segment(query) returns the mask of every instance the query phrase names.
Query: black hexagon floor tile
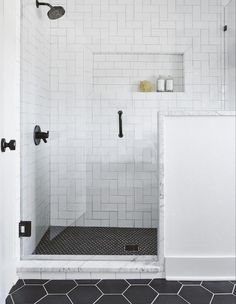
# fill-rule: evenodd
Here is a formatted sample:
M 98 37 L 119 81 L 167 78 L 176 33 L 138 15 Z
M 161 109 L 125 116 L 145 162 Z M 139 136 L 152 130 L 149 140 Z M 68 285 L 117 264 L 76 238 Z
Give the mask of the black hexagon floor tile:
M 128 279 L 127 282 L 128 280 L 129 284 L 134 285 L 148 285 L 151 281 L 151 279 Z
M 124 294 L 127 299 L 133 304 L 151 304 L 154 299 L 156 298 L 157 294 L 151 287 L 147 286 L 132 286 L 128 288 L 128 289 Z
M 202 286 L 203 286 L 209 290 L 213 293 L 215 294 L 218 293 L 232 293 L 234 286 L 231 282 L 227 281 L 204 281 L 203 283 L 202 281 Z
M 5 304 L 13 304 L 13 302 L 10 296 L 11 295 L 9 295 L 6 300 Z
M 187 304 L 187 302 L 177 295 L 159 295 L 156 300 L 155 300 L 153 304 Z
M 93 285 L 97 284 L 100 280 L 75 280 L 78 285 Z
M 45 284 L 45 288 L 49 294 L 65 294 L 72 290 L 73 288 L 77 286 L 77 284 L 72 280 L 52 280 Z
M 236 286 L 235 281 L 184 281 L 178 282 L 159 279 L 152 280 L 148 279 L 130 279 L 128 280 L 50 280 L 18 280 L 11 290 L 11 294 L 6 299 L 5 304 L 97 304 L 187 304 L 236 304 Z
M 129 304 L 129 302 L 121 295 L 105 295 L 101 297 L 96 303 L 97 304 Z
M 18 280 L 16 284 L 12 287 L 9 293 L 11 294 L 12 293 L 19 289 L 23 286 L 24 286 L 24 284 L 23 280 Z
M 200 285 L 201 283 L 201 281 L 178 281 L 183 285 Z
M 102 294 L 96 286 L 78 286 L 68 294 L 69 297 L 73 303 L 78 304 L 76 303 L 85 304 L 93 304 Z
M 26 285 L 42 285 L 48 282 L 50 280 L 43 280 L 37 279 L 33 280 L 25 279 L 24 282 Z
M 101 291 L 105 294 L 120 294 L 124 292 L 127 288 L 130 285 L 124 280 L 101 280 L 97 285 Z
M 210 303 L 213 304 L 236 304 L 236 297 L 232 295 L 215 295 L 212 302 Z
M 13 298 L 15 304 L 32 304 L 38 301 L 46 295 L 46 293 L 45 289 L 41 286 L 29 286 L 29 285 L 23 287 L 12 294 L 12 298 Z
M 174 293 L 178 293 L 182 285 L 178 282 L 174 281 L 167 281 L 164 279 L 154 279 L 150 284 L 151 287 L 155 289 L 158 293 L 169 293 L 167 294 Z
M 179 294 L 186 300 L 191 304 L 209 304 L 212 298 L 213 294 L 208 291 L 202 287 L 200 286 L 183 286 Z
M 67 296 L 65 295 L 47 295 L 47 296 L 43 298 L 43 299 L 36 303 L 39 304 L 71 304 L 71 302 Z

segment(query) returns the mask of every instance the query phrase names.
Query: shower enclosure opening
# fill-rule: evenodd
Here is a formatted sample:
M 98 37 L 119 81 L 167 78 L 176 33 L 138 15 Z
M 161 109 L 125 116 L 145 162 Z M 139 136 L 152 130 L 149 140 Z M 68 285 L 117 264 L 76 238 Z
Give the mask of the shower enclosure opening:
M 53 255 L 60 256 L 67 255 L 157 256 L 158 196 L 157 118 L 150 113 L 144 114 L 128 95 L 122 96 L 116 91 L 104 85 L 94 89 L 93 74 L 99 44 L 90 45 L 87 39 L 96 39 L 96 30 L 90 38 L 83 30 L 81 19 L 86 23 L 86 15 L 81 7 L 75 8 L 67 1 L 51 1 L 62 6 L 56 6 L 46 3 L 33 0 L 22 0 L 21 33 L 21 210 L 22 230 L 26 229 L 24 222 L 31 223 L 31 234 L 21 239 L 21 258 L 42 259 Z M 110 54 L 100 55 L 109 60 Z M 47 6 L 50 9 L 47 16 Z

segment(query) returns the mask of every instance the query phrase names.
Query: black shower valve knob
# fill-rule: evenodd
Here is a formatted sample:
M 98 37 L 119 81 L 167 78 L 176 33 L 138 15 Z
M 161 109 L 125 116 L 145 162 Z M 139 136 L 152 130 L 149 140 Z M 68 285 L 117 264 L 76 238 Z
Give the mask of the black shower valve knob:
M 35 145 L 39 145 L 42 139 L 45 142 L 43 143 L 47 143 L 47 139 L 49 138 L 49 131 L 45 132 L 42 132 L 40 126 L 36 125 L 38 126 L 35 126 L 34 133 L 34 141 Z
M 4 152 L 5 152 L 7 148 L 10 148 L 8 149 L 12 151 L 16 150 L 16 142 L 15 140 L 11 140 L 7 143 L 5 138 L 2 138 L 1 143 L 1 151 Z
M 42 139 L 46 144 L 47 142 L 48 137 L 49 139 L 49 131 L 45 132 L 36 132 L 36 138 L 38 139 Z

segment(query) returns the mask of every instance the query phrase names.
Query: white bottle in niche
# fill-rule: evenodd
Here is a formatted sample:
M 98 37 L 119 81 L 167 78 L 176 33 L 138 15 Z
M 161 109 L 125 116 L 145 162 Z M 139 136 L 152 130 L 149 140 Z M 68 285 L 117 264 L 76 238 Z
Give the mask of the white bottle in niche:
M 169 75 L 166 81 L 166 92 L 173 92 L 174 90 L 174 83 L 173 78 Z
M 165 81 L 164 77 L 160 75 L 158 79 L 157 80 L 157 92 L 164 92 L 165 90 Z

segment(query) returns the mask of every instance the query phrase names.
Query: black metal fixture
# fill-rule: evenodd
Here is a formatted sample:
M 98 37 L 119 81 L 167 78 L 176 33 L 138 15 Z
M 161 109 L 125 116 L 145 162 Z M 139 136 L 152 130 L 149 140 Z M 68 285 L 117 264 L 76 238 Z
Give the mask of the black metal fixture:
M 228 26 L 226 25 L 224 25 L 224 31 L 225 33 L 228 29 Z
M 7 143 L 5 138 L 2 138 L 1 141 L 1 151 L 4 152 L 5 152 L 8 147 L 9 149 L 10 150 L 16 150 L 16 142 L 15 140 L 11 140 Z
M 39 145 L 42 139 L 45 143 L 47 143 L 47 139 L 49 138 L 49 131 L 45 132 L 42 132 L 40 126 L 36 125 L 34 129 L 34 141 L 35 145 Z
M 138 244 L 128 244 L 124 246 L 124 251 L 132 251 L 136 252 L 140 250 L 140 249 Z
M 39 8 L 39 6 L 48 6 L 50 9 L 47 14 L 49 18 L 49 19 L 54 20 L 61 18 L 65 13 L 65 9 L 61 6 L 52 6 L 51 4 L 43 2 L 38 2 L 40 1 L 36 0 L 36 7 Z
M 31 221 L 21 221 L 19 224 L 19 237 L 30 237 L 31 235 Z
M 119 132 L 118 136 L 121 138 L 124 136 L 123 133 L 122 118 L 123 111 L 119 110 L 121 111 L 118 111 L 119 119 Z

